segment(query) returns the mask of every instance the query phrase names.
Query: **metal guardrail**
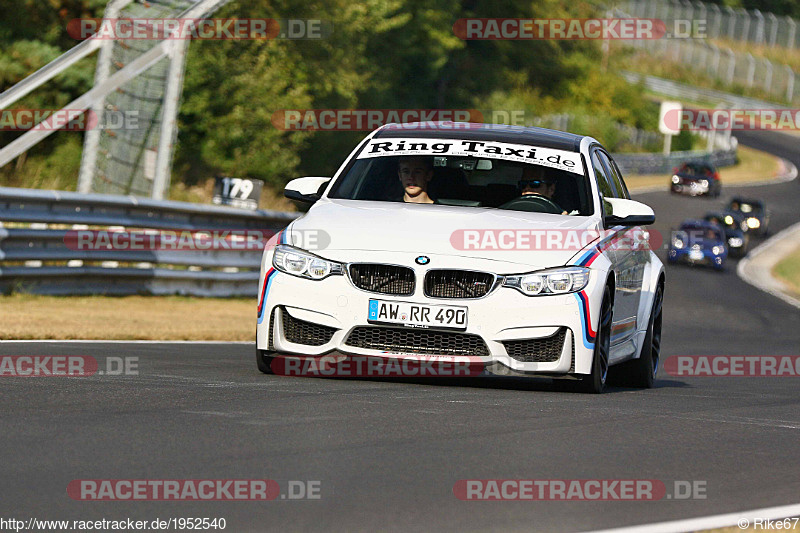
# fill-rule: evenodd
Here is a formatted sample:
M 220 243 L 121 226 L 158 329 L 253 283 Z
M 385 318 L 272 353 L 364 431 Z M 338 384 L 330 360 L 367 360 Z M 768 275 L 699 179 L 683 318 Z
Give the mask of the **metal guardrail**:
M 748 89 L 758 88 L 772 98 L 791 103 L 798 103 L 800 95 L 796 89 L 800 84 L 800 77 L 791 66 L 779 61 L 774 62 L 765 57 L 755 57 L 750 53 L 738 52 L 717 43 L 698 38 L 677 39 L 644 39 L 628 41 L 627 45 L 647 51 L 651 55 L 679 64 L 696 72 L 721 80 L 729 86 L 740 85 Z M 626 18 L 630 17 L 655 18 L 658 11 L 665 23 L 678 20 L 702 22 L 705 27 L 703 32 L 712 40 L 726 37 L 730 40 L 749 41 L 765 47 L 768 41 L 771 47 L 776 47 L 779 25 L 788 30 L 788 37 L 780 40 L 790 48 L 795 48 L 796 22 L 788 16 L 779 20 L 773 13 L 766 13 L 766 17 L 758 10 L 754 10 L 752 24 L 747 11 L 740 10 L 744 24 L 739 24 L 740 33 L 737 38 L 736 33 L 738 13 L 729 7 L 722 11 L 712 4 L 698 3 L 694 5 L 687 0 L 666 2 L 634 0 L 623 4 L 624 9 L 615 8 L 612 12 L 616 16 Z M 768 39 L 765 30 L 765 23 L 770 26 Z M 727 31 L 720 32 L 723 21 Z
M 617 153 L 612 156 L 624 174 L 668 174 L 675 168 L 688 161 L 704 161 L 713 163 L 718 168 L 735 165 L 737 161 L 737 149 L 735 147 L 729 150 L 723 150 L 711 152 L 703 151 L 677 151 L 668 155 L 651 153 L 637 153 L 625 154 Z
M 792 49 L 800 48 L 800 35 L 797 30 L 798 22 L 789 16 L 777 16 L 769 12 L 762 12 L 757 9 L 750 10 L 717 5 L 713 3 L 670 0 L 631 0 L 621 3 L 622 8 L 636 17 L 649 18 L 659 18 L 663 20 L 702 20 L 709 39 L 727 39 L 732 41 L 749 42 L 774 48 L 779 47 Z
M 135 229 L 145 231 L 172 230 L 190 232 L 209 230 L 243 230 L 280 231 L 300 214 L 266 210 L 246 211 L 228 207 L 110 195 L 88 195 L 72 192 L 24 189 L 0 187 L 0 260 L 0 292 L 20 291 L 44 294 L 177 294 L 201 296 L 256 296 L 261 251 L 232 248 L 181 250 L 159 249 L 137 250 L 114 249 L 104 250 L 83 250 L 67 244 L 69 232 L 77 230 L 94 229 Z
M 717 90 L 697 87 L 649 75 L 645 75 L 628 71 L 622 71 L 621 75 L 630 83 L 636 84 L 642 81 L 647 89 L 660 94 L 676 98 L 682 98 L 689 101 L 716 102 L 722 103 L 732 108 L 751 109 L 790 109 L 785 106 L 775 103 L 737 95 Z

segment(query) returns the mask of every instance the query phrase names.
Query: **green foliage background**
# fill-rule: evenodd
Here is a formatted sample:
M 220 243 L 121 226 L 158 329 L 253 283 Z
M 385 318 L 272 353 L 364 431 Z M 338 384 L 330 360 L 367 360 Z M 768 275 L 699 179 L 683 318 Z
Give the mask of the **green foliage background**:
M 383 108 L 524 110 L 527 117 L 568 112 L 583 116 L 571 130 L 596 136 L 612 150 L 621 149 L 614 128 L 614 121 L 654 130 L 658 108 L 644 98 L 642 87 L 631 86 L 614 74 L 613 56 L 608 72 L 603 72 L 599 41 L 463 41 L 452 33 L 455 20 L 468 17 L 577 18 L 602 17 L 603 12 L 592 3 L 549 0 L 361 0 L 235 0 L 213 15 L 218 17 L 309 18 L 332 22 L 333 34 L 325 40 L 199 41 L 190 45 L 180 117 L 178 146 L 171 181 L 188 186 L 201 183 L 218 172 L 263 179 L 275 188 L 300 175 L 331 175 L 364 132 L 285 132 L 271 125 L 273 112 L 284 109 L 379 109 Z M 107 0 L 18 0 L 0 2 L 0 92 L 76 44 L 66 33 L 66 25 L 72 18 L 101 16 Z M 74 188 L 79 167 L 81 134 L 61 131 L 0 171 L 0 184 L 27 187 Z M 91 86 L 95 66 L 91 57 L 14 106 L 59 108 Z M 14 134 L 0 132 L 0 145 L 12 140 Z

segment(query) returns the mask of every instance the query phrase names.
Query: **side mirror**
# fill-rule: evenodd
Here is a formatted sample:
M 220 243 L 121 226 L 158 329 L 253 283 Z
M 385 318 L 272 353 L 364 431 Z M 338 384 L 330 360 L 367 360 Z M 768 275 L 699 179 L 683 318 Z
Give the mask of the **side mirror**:
M 305 177 L 292 180 L 286 185 L 284 192 L 284 196 L 295 201 L 312 204 L 319 200 L 324 190 L 331 178 L 323 177 Z
M 625 226 L 643 226 L 655 223 L 655 216 L 652 208 L 643 203 L 627 199 L 613 198 L 605 198 L 604 201 L 609 208 L 604 220 L 606 228 L 620 225 Z

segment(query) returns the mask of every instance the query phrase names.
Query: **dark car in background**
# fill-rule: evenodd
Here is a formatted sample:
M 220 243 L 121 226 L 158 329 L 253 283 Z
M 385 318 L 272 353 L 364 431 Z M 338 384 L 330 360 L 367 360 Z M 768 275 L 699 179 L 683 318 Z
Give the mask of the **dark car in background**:
M 690 161 L 683 164 L 673 170 L 673 175 L 671 179 L 670 192 L 695 196 L 708 195 L 706 196 L 718 197 L 721 193 L 722 186 L 719 173 L 712 163 L 700 161 Z
M 705 265 L 720 271 L 724 269 L 728 253 L 724 230 L 718 224 L 704 220 L 696 220 L 690 219 L 683 222 L 678 230 L 672 232 L 668 256 L 668 263 L 683 263 L 691 265 Z
M 770 215 L 763 201 L 755 199 L 739 197 L 733 197 L 728 206 L 728 210 L 740 213 L 744 218 L 746 226 L 750 232 L 759 235 L 767 235 L 769 231 L 769 221 Z
M 723 230 L 725 237 L 729 255 L 737 257 L 742 257 L 746 254 L 749 243 L 749 236 L 742 226 L 746 227 L 746 222 L 743 216 L 739 212 L 724 211 L 722 212 L 712 212 L 706 213 L 704 220 L 714 223 L 720 226 Z

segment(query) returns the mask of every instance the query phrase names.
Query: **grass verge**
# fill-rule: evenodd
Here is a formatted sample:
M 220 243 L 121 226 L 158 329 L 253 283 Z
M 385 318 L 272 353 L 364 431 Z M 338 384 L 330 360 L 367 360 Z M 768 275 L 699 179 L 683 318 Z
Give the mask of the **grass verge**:
M 157 297 L 139 296 L 114 297 L 96 296 L 82 297 L 78 296 L 60 297 L 23 294 L 0 296 L 0 340 L 25 339 L 183 340 L 253 341 L 255 333 L 256 298 L 219 299 L 172 296 Z
M 762 180 L 766 181 L 776 177 L 781 169 L 780 159 L 767 153 L 740 145 L 738 149 L 739 163 L 734 166 L 719 169 L 723 187 L 740 183 L 758 181 Z M 624 177 L 626 184 L 631 191 L 656 185 L 663 185 L 664 191 L 668 189 L 670 176 L 665 174 L 647 175 L 629 174 Z
M 794 251 L 779 261 L 774 267 L 772 271 L 773 276 L 784 282 L 791 292 L 796 296 L 800 296 L 800 245 Z

